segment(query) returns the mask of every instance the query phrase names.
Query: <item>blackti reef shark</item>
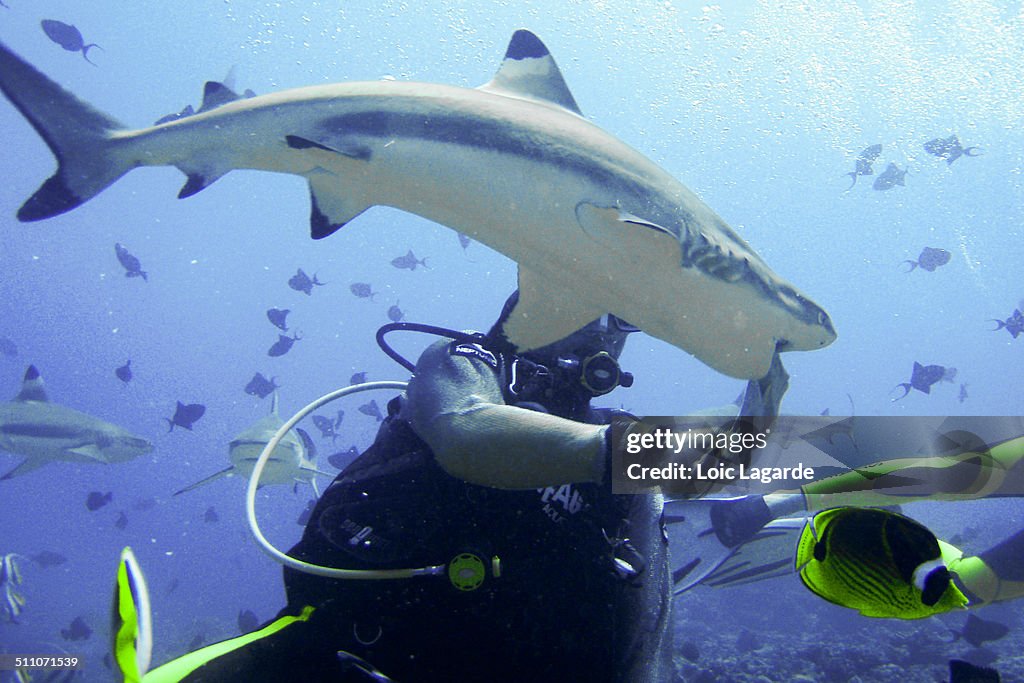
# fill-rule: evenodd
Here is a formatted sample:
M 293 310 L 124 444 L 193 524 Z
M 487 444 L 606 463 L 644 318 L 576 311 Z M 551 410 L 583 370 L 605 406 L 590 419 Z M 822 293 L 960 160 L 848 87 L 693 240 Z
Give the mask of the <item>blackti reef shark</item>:
M 764 377 L 777 351 L 818 349 L 832 343 L 836 334 L 826 312 L 773 272 L 727 224 L 687 188 L 643 155 L 584 119 L 547 48 L 532 32 L 514 33 L 501 66 L 491 82 L 477 88 L 400 81 L 354 82 L 308 87 L 235 100 L 149 128 L 131 130 L 71 94 L 0 44 L 0 88 L 47 142 L 59 162 L 58 170 L 18 211 L 20 221 L 44 220 L 78 207 L 137 166 L 175 166 L 188 177 L 178 197 L 193 196 L 232 169 L 256 169 L 300 175 L 308 180 L 312 199 L 311 232 L 316 240 L 330 235 L 371 206 L 386 205 L 417 214 L 490 246 L 519 263 L 519 303 L 505 327 L 509 342 L 522 351 L 546 345 L 609 312 L 690 353 L 716 370 L 744 380 Z

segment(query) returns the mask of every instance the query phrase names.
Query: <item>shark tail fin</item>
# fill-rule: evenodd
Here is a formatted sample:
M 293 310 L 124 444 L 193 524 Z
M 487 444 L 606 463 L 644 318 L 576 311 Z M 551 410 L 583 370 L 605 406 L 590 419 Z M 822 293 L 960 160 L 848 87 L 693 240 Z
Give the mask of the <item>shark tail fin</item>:
M 125 547 L 122 551 L 116 581 L 112 605 L 112 646 L 114 661 L 122 680 L 126 683 L 139 683 L 147 671 L 151 662 L 152 646 L 151 609 L 149 594 L 142 571 L 130 547 Z
M 0 44 L 0 89 L 26 118 L 49 146 L 58 162 L 58 169 L 17 212 L 18 219 L 25 222 L 48 218 L 70 211 L 96 195 L 132 168 L 129 159 L 117 154 L 111 133 L 126 129 L 122 124 L 81 100 Z

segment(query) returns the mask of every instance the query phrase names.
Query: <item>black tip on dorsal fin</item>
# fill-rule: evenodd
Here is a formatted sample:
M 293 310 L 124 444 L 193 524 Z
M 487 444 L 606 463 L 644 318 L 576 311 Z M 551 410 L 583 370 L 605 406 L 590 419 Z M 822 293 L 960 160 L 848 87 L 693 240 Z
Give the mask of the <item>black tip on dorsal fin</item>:
M 241 99 L 239 95 L 222 83 L 215 81 L 207 81 L 204 86 L 203 101 L 197 113 L 202 113 L 236 100 Z
M 526 98 L 555 104 L 580 115 L 580 110 L 569 90 L 558 67 L 547 48 L 539 38 L 528 30 L 520 29 L 513 34 L 500 67 L 492 80 L 479 89 L 515 97 Z
M 27 369 L 24 378 L 22 387 L 15 400 L 21 401 L 35 401 L 46 402 L 48 399 L 40 372 L 34 365 L 30 365 Z
M 505 59 L 510 59 L 519 60 L 529 58 L 541 58 L 550 54 L 549 51 L 540 39 L 530 31 L 525 29 L 519 29 L 513 34 L 505 54 Z

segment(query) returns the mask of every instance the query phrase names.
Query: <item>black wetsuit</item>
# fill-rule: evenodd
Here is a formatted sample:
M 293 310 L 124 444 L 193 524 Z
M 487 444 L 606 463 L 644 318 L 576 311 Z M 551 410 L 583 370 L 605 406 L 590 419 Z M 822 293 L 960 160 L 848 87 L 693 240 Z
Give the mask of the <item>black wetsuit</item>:
M 396 399 L 373 445 L 343 472 L 321 498 L 301 540 L 289 554 L 311 562 L 351 568 L 418 567 L 445 563 L 464 551 L 484 559 L 489 571 L 481 587 L 469 591 L 457 590 L 445 576 L 383 581 L 337 581 L 286 570 L 285 577 L 290 605 L 320 604 L 335 613 L 336 646 L 364 658 L 396 681 L 618 681 L 644 648 L 621 647 L 641 626 L 626 606 L 642 602 L 646 568 L 630 580 L 616 572 L 616 554 L 639 566 L 641 560 L 613 544 L 629 535 L 628 523 L 634 504 L 646 509 L 650 497 L 613 496 L 607 484 L 567 484 L 524 490 L 509 490 L 469 484 L 446 473 L 403 416 L 406 412 Z M 430 372 L 443 386 L 451 364 L 486 383 L 495 382 L 503 371 L 471 357 L 454 354 L 455 343 L 435 347 L 440 363 L 421 360 L 416 374 L 421 379 Z M 586 422 L 605 423 L 607 415 L 588 410 Z M 554 412 L 578 411 L 580 407 L 548 404 Z M 491 576 L 490 561 L 499 557 L 500 577 Z M 361 542 L 353 538 L 366 527 L 374 530 Z
M 609 484 L 578 483 L 514 490 L 471 484 L 447 473 L 407 419 L 407 403 L 418 395 L 410 386 L 409 398 L 395 398 L 372 446 L 340 474 L 317 503 L 301 540 L 288 554 L 311 563 L 351 569 L 414 568 L 445 564 L 464 552 L 481 559 L 487 571 L 483 583 L 473 590 L 459 590 L 446 575 L 384 580 L 339 580 L 284 570 L 289 606 L 278 616 L 299 614 L 306 605 L 317 608 L 308 619 L 210 662 L 185 680 L 268 680 L 369 681 L 372 677 L 338 661 L 337 650 L 358 656 L 398 683 L 537 681 L 627 681 L 637 683 L 671 680 L 667 544 L 660 529 L 661 500 L 654 496 L 612 496 Z M 453 394 L 441 403 L 461 403 L 472 385 L 473 396 L 490 395 L 504 382 L 503 366 L 453 352 L 457 345 L 444 343 L 427 350 L 416 369 L 421 391 Z M 484 401 L 499 410 L 500 431 L 515 434 L 505 423 L 527 413 Z M 607 417 L 584 406 L 549 406 L 558 411 L 582 411 L 594 425 Z
M 418 567 L 445 563 L 464 551 L 482 558 L 488 570 L 482 586 L 470 591 L 458 590 L 445 576 L 379 581 L 339 581 L 286 571 L 289 602 L 296 607 L 311 603 L 333 612 L 334 645 L 365 658 L 397 681 L 584 681 L 613 680 L 615 607 L 625 591 L 638 590 L 614 574 L 612 547 L 602 536 L 602 511 L 607 525 L 618 524 L 617 504 L 594 485 L 554 487 L 540 491 L 508 491 L 471 485 L 445 474 L 425 448 L 408 448 L 419 441 L 404 422 L 390 417 L 376 443 L 341 475 L 318 503 L 301 542 L 288 554 L 310 562 L 352 568 Z M 347 551 L 341 549 L 361 528 L 373 527 L 373 533 Z M 500 559 L 500 576 L 492 577 L 489 564 L 494 556 Z

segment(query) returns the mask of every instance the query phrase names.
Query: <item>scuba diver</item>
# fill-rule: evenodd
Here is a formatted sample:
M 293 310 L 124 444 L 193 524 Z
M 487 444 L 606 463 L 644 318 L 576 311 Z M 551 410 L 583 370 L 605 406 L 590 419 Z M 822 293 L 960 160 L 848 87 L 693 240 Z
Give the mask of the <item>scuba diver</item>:
M 676 595 L 698 584 L 725 587 L 798 572 L 802 584 L 817 596 L 870 617 L 912 619 L 1024 597 L 1024 529 L 976 555 L 966 555 L 960 548 L 940 539 L 924 525 L 894 510 L 898 505 L 918 500 L 960 501 L 996 496 L 1020 496 L 1024 490 L 1024 435 L 988 444 L 972 433 L 955 432 L 955 451 L 940 455 L 890 459 L 803 485 L 799 490 L 699 502 L 709 507 L 707 540 L 700 552 L 706 565 L 701 573 L 686 578 L 676 590 Z
M 384 327 L 439 332 L 448 337 L 426 348 L 415 365 L 405 393 L 392 399 L 374 443 L 342 472 L 317 502 L 301 539 L 287 555 L 318 566 L 374 571 L 419 566 L 412 578 L 345 580 L 284 568 L 288 606 L 258 631 L 186 654 L 145 674 L 144 681 L 395 681 L 399 682 L 573 680 L 649 683 L 672 679 L 671 580 L 660 494 L 614 495 L 611 483 L 612 422 L 619 436 L 650 428 L 622 411 L 593 408 L 591 400 L 633 380 L 617 363 L 627 337 L 635 328 L 608 314 L 556 343 L 518 355 L 502 331 L 518 299 L 514 292 L 489 334 L 461 333 L 399 323 Z M 749 382 L 743 409 L 774 417 L 789 379 L 777 356 L 764 379 Z M 130 657 L 131 632 L 118 629 L 119 666 Z M 742 456 L 710 452 L 688 456 L 690 466 L 704 458 L 725 459 Z M 122 591 L 131 588 L 132 567 L 122 564 Z

